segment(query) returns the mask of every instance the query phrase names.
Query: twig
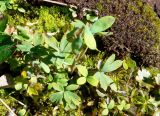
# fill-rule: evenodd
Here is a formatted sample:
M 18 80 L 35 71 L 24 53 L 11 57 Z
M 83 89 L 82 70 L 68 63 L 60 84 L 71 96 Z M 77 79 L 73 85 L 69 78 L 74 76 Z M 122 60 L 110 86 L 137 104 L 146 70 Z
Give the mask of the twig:
M 26 109 L 27 106 L 25 104 L 13 97 L 9 96 L 10 97 L 16 101 L 21 105 L 25 107 Z
M 56 4 L 63 6 L 66 6 L 77 9 L 78 7 L 74 5 L 69 5 L 65 3 L 60 2 L 51 0 L 42 0 L 42 1 L 51 3 Z M 92 9 L 90 9 L 85 7 L 84 6 L 83 11 L 93 11 L 97 14 L 95 15 L 98 15 L 98 10 Z
M 0 98 L 0 101 L 9 111 L 10 112 L 15 116 L 17 116 L 7 104 Z
M 60 2 L 51 0 L 43 0 L 41 1 L 47 2 L 54 3 L 52 4 L 57 4 L 63 6 L 68 6 L 76 8 L 78 7 L 74 5 L 69 5 L 65 3 Z

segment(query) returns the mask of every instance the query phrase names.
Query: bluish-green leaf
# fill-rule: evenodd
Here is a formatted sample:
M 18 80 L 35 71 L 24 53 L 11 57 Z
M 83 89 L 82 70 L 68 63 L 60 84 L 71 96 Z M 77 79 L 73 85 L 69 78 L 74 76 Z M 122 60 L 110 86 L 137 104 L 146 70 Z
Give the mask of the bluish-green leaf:
M 115 18 L 112 16 L 107 16 L 103 17 L 98 20 L 92 25 L 91 29 L 92 33 L 96 33 L 104 31 L 112 26 L 115 21 Z
M 122 66 L 123 61 L 119 60 L 114 61 L 112 64 L 111 64 L 107 66 L 103 72 L 110 72 L 114 71 Z
M 67 38 L 66 33 L 62 38 L 60 44 L 60 51 L 63 52 L 67 52 L 68 53 L 72 51 L 72 43 L 67 40 Z
M 57 93 L 52 93 L 49 97 L 50 101 L 54 103 L 54 102 L 57 103 L 58 103 L 62 100 L 63 96 L 63 92 L 55 92 Z
M 109 65 L 113 63 L 115 59 L 115 54 L 112 54 L 106 61 L 101 70 L 102 72 L 106 72 L 105 71 L 108 66 Z
M 78 106 L 79 105 L 81 100 L 79 96 L 76 94 L 70 91 L 65 91 L 64 94 L 65 98 L 68 98 L 64 100 L 66 100 L 66 102 L 71 101 L 76 105 Z
M 100 86 L 102 89 L 106 91 L 108 87 L 108 85 L 109 87 L 112 82 L 113 84 L 113 81 L 110 77 L 106 75 L 102 72 L 98 72 L 94 75 L 100 82 Z

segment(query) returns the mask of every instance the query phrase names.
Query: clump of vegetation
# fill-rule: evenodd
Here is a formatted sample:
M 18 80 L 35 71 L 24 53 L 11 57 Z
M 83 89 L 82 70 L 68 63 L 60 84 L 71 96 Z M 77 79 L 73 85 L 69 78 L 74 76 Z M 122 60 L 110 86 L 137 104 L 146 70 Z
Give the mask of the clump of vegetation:
M 64 8 L 57 6 L 52 7 L 38 6 L 31 6 L 28 4 L 21 1 L 15 1 L 15 2 L 12 9 L 7 11 L 6 13 L 9 15 L 9 25 L 15 26 L 16 25 L 28 25 L 32 26 L 32 29 L 37 30 L 42 33 L 43 32 L 49 32 L 51 33 L 56 32 L 64 33 L 70 26 L 69 22 L 71 19 L 71 15 L 68 8 L 62 7 Z M 61 29 L 61 32 L 60 31 Z
M 157 37 L 158 32 L 150 31 L 149 28 L 153 29 L 154 25 L 144 21 L 144 16 L 141 16 L 141 11 L 133 8 L 137 4 L 143 6 L 142 2 L 126 2 L 129 3 L 126 7 L 120 7 L 127 4 L 123 1 L 120 1 L 124 4 L 121 4 L 117 1 L 101 1 L 97 8 L 100 8 L 103 2 L 107 3 L 111 8 L 106 10 L 116 16 L 104 16 L 99 18 L 88 13 L 85 20 L 70 20 L 70 14 L 66 13 L 62 7 L 40 7 L 34 8 L 26 4 L 24 8 L 21 7 L 22 1 L 18 1 L 18 7 L 16 2 L 12 4 L 9 0 L 8 3 L 11 4 L 13 11 L 7 6 L 6 8 L 10 15 L 14 13 L 19 14 L 15 17 L 23 15 L 19 22 L 13 21 L 10 20 L 13 16 L 9 16 L 9 24 L 15 27 L 11 35 L 6 33 L 10 28 L 7 27 L 7 21 L 5 17 L 1 17 L 0 24 L 0 70 L 6 68 L 5 72 L 0 71 L 0 88 L 4 88 L 0 90 L 0 110 L 5 112 L 2 115 L 7 111 L 11 112 L 9 108 L 15 108 L 15 113 L 21 116 L 30 115 L 56 115 L 61 116 L 76 115 L 160 115 L 160 94 L 159 90 L 160 82 L 160 70 L 157 68 L 138 67 L 135 61 L 131 57 L 136 59 L 139 65 L 149 64 L 149 62 L 153 63 L 150 59 L 146 60 L 145 59 L 144 55 L 150 50 L 149 54 L 155 56 L 157 55 L 152 54 L 158 52 L 153 50 L 156 49 L 158 45 Z M 97 49 L 102 43 L 97 43 L 99 37 L 103 37 L 101 41 L 105 41 L 105 49 L 110 52 L 101 52 Z M 131 10 L 126 12 L 130 16 L 135 15 L 132 19 L 126 16 L 119 16 L 113 11 L 121 13 L 124 10 Z M 123 60 L 118 60 L 113 52 L 120 56 L 123 56 Z M 11 79 L 11 83 L 9 85 L 5 85 L 7 82 L 7 77 Z M 123 24 L 122 17 L 129 21 Z M 141 58 L 143 56 L 144 58 L 142 62 L 135 58 Z M 141 21 L 134 22 L 139 16 Z M 95 6 L 95 1 L 91 1 L 92 5 Z M 99 55 L 89 54 L 95 52 Z M 4 5 L 9 5 L 4 1 L 3 1 Z M 102 9 L 102 15 L 106 15 Z M 60 36 L 54 33 L 52 32 L 58 32 Z M 145 36 L 143 31 L 148 32 Z M 118 41 L 117 38 L 119 34 L 120 39 Z M 125 36 L 129 38 L 122 40 Z M 149 43 L 153 38 L 153 43 Z M 107 53 L 110 57 L 105 57 Z M 37 19 L 39 23 L 35 23 Z M 134 53 L 136 57 L 132 57 Z M 81 2 L 81 5 L 86 3 Z M 110 6 L 109 3 L 114 5 Z M 113 29 L 111 28 L 114 23 Z M 35 11 L 32 9 L 38 9 Z M 30 22 L 29 24 L 25 22 Z M 121 33 L 118 29 L 122 31 Z
M 131 0 L 127 0 L 123 1 L 115 0 L 116 1 L 111 0 L 107 0 L 96 4 L 98 7 L 100 11 L 100 15 L 113 15 L 116 17 L 116 21 L 111 30 L 114 34 L 113 35 L 108 37 L 104 37 L 100 40 L 101 39 L 96 39 L 101 43 L 99 47 L 102 50 L 106 50 L 106 52 L 113 52 L 117 54 L 118 56 L 123 57 L 127 55 L 128 53 L 139 65 L 152 66 L 159 66 L 159 56 L 160 56 L 158 52 L 159 47 L 160 29 L 160 20 L 156 14 L 153 10 L 148 4 L 144 3 L 140 0 L 135 0 L 137 1 Z

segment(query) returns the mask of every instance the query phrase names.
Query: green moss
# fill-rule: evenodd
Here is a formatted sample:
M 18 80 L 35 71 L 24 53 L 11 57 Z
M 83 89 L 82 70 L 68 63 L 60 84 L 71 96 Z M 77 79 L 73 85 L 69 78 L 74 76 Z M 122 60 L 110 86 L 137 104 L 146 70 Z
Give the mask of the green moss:
M 37 26 L 40 30 L 43 25 L 43 28 L 42 29 L 46 31 L 49 31 L 54 32 L 60 29 L 62 30 L 60 31 L 66 31 L 66 30 L 68 27 L 70 18 L 68 13 L 64 14 L 60 14 L 62 13 L 60 7 L 53 7 L 49 8 L 47 7 L 43 7 L 39 9 L 39 18 L 38 16 L 39 25 Z M 65 10 L 67 10 L 66 8 Z
M 33 23 L 38 22 L 36 25 L 32 26 L 32 29 L 35 29 L 36 31 L 43 32 L 55 32 L 60 30 L 61 32 L 65 32 L 70 26 L 71 15 L 68 8 L 57 6 L 49 7 L 45 6 L 41 6 L 40 8 L 33 6 L 35 7 L 28 5 L 29 4 L 23 2 L 23 8 L 27 11 L 24 13 L 22 13 L 17 10 L 10 10 L 8 11 L 9 19 L 9 25 L 15 26 L 18 25 L 26 25 L 27 22 Z M 22 3 L 17 5 L 20 7 Z
M 0 89 L 0 98 L 3 98 L 4 102 L 11 108 L 14 108 L 15 104 L 15 100 L 10 97 L 6 97 L 7 93 L 4 89 Z M 8 111 L 8 110 L 0 101 L 0 116 L 6 116 L 6 114 Z

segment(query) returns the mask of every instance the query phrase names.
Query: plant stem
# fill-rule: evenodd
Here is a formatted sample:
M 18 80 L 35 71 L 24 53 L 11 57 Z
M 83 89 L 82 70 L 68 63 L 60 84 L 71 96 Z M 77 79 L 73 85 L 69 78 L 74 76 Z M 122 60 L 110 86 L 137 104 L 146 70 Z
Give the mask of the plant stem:
M 0 101 L 9 111 L 10 112 L 15 116 L 17 116 L 7 104 L 0 98 Z

